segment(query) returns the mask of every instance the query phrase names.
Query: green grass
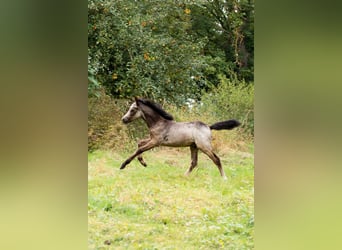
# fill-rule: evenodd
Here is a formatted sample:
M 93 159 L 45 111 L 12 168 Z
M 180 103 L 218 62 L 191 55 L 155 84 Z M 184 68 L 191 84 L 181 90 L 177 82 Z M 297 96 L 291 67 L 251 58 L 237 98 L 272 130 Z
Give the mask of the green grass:
M 88 213 L 89 249 L 253 249 L 254 243 L 254 159 L 252 153 L 232 152 L 220 157 L 228 180 L 223 181 L 216 166 L 203 154 L 199 154 L 199 165 L 188 178 L 183 175 L 190 163 L 190 149 L 172 149 L 162 148 L 144 154 L 148 167 L 144 168 L 135 160 L 123 170 L 118 170 L 121 164 L 129 154 L 125 153 L 115 153 L 107 151 L 99 151 L 89 154 L 88 189 Z

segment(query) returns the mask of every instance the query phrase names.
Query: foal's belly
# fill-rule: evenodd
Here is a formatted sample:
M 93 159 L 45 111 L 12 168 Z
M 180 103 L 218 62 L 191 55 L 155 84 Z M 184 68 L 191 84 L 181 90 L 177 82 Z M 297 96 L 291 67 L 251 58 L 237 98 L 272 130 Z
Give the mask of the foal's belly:
M 194 141 L 193 139 L 189 139 L 185 140 L 166 140 L 161 143 L 162 146 L 179 147 L 186 147 L 191 145 L 195 142 Z

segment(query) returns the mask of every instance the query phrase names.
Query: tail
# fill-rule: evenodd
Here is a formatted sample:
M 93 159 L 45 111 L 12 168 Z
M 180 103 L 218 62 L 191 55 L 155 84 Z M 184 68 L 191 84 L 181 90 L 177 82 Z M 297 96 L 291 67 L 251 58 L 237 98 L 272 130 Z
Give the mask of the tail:
M 222 129 L 230 130 L 241 125 L 241 123 L 239 121 L 235 120 L 226 120 L 228 121 L 224 121 L 216 123 L 210 126 L 210 129 L 213 130 L 224 130 Z

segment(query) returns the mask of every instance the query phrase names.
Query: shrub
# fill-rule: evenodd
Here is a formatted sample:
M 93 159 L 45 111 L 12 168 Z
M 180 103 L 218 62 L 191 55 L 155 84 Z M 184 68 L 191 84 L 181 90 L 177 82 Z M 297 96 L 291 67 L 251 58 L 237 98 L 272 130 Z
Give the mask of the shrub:
M 201 112 L 209 113 L 214 120 L 212 122 L 219 120 L 235 119 L 240 121 L 242 124 L 240 130 L 246 135 L 254 136 L 254 85 L 239 81 L 234 78 L 232 79 L 228 79 L 221 75 L 219 86 L 211 91 L 202 95 L 202 105 L 198 108 L 200 108 Z

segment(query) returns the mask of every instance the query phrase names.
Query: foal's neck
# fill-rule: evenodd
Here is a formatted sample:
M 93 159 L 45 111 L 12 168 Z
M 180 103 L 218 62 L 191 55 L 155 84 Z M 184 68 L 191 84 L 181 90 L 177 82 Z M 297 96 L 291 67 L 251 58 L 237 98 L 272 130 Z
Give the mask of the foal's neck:
M 160 125 L 162 123 L 166 122 L 166 120 L 160 116 L 158 115 L 151 115 L 145 114 L 144 119 L 149 129 L 151 129 L 155 127 Z
M 145 121 L 149 129 L 151 129 L 157 126 L 160 126 L 160 124 L 163 124 L 168 121 L 165 119 L 160 115 L 155 112 L 149 107 L 144 107 L 144 109 L 142 110 L 144 114 L 143 118 Z

